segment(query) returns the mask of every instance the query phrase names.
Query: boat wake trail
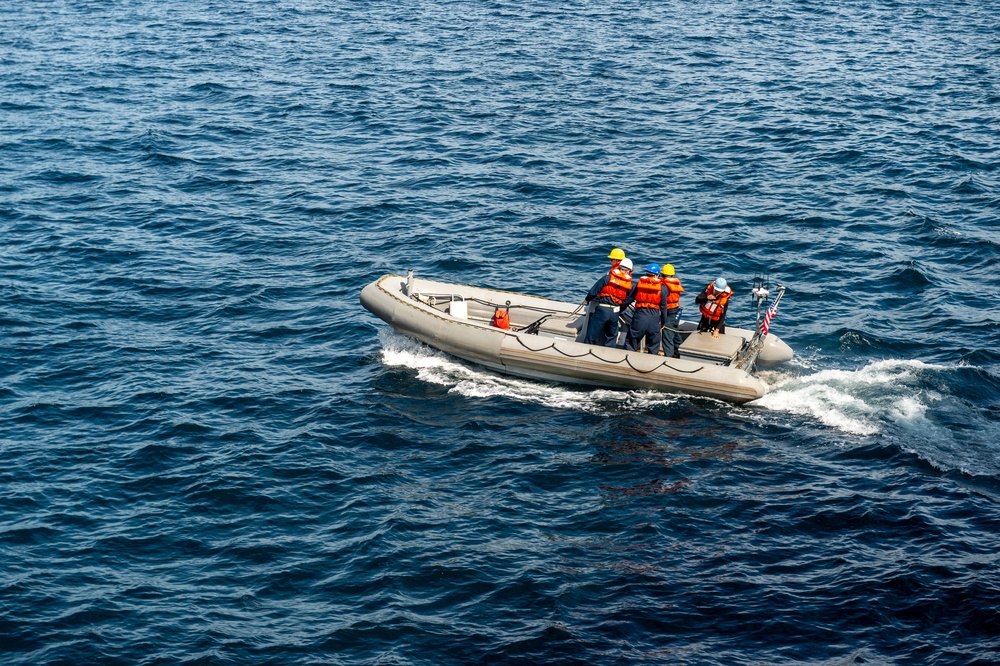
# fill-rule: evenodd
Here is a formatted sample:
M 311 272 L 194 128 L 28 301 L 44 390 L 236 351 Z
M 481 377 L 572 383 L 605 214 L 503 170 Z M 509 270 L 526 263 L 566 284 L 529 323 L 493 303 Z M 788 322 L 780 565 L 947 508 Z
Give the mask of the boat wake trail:
M 986 371 L 971 366 L 930 364 L 917 360 L 882 360 L 856 370 L 825 370 L 802 376 L 789 376 L 785 370 L 762 373 L 762 378 L 769 386 L 769 393 L 752 404 L 768 409 L 812 417 L 826 425 L 852 435 L 884 437 L 945 471 L 956 470 L 975 475 L 1000 475 L 1000 423 L 995 409 L 989 407 L 990 400 L 967 395 L 965 388 L 970 382 L 969 374 L 984 375 Z M 956 423 L 971 424 L 965 428 L 956 428 Z
M 824 370 L 807 376 L 787 377 L 780 370 L 762 374 L 762 378 L 770 385 L 768 393 L 753 404 L 771 409 L 812 416 L 825 424 L 850 434 L 863 435 L 879 434 L 887 422 L 917 424 L 925 420 L 928 406 L 941 398 L 937 392 L 923 388 L 927 383 L 924 378 L 929 374 L 947 368 L 913 361 L 878 361 L 858 370 Z
M 855 370 L 823 370 L 803 375 L 790 374 L 786 369 L 761 372 L 761 378 L 769 385 L 769 393 L 749 405 L 810 418 L 849 435 L 881 438 L 884 442 L 914 454 L 945 472 L 955 470 L 972 475 L 1000 476 L 1000 416 L 989 405 L 989 396 L 979 404 L 966 395 L 963 388 L 973 381 L 967 374 L 988 375 L 981 368 L 930 364 L 917 360 L 882 360 Z M 502 398 L 559 409 L 571 409 L 604 415 L 638 412 L 686 399 L 656 392 L 577 388 L 513 378 L 466 364 L 412 339 L 391 331 L 380 331 L 381 359 L 385 366 L 411 369 L 419 380 L 446 387 L 450 393 L 471 398 Z M 967 423 L 971 427 L 957 428 L 955 423 Z M 985 384 L 981 376 L 975 383 Z
M 678 397 L 650 391 L 575 388 L 509 377 L 465 364 L 408 337 L 389 331 L 380 331 L 381 359 L 384 365 L 392 367 L 404 367 L 416 371 L 418 379 L 448 388 L 449 392 L 472 398 L 502 397 L 527 403 L 540 404 L 552 408 L 573 409 L 595 413 L 619 413 L 623 410 L 638 411 L 654 406 L 671 404 L 677 401 Z

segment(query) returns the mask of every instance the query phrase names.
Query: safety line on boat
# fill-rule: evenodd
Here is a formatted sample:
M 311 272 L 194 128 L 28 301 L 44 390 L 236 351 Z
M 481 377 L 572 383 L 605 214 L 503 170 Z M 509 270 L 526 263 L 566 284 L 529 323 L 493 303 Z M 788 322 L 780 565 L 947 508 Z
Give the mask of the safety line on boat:
M 593 352 L 593 350 L 588 350 L 582 354 L 576 355 L 568 353 L 560 349 L 554 342 L 544 347 L 537 349 L 528 346 L 521 338 L 521 336 L 515 335 L 515 339 L 526 349 L 533 352 L 540 352 L 552 349 L 564 356 L 571 358 L 582 358 L 588 356 L 592 356 L 603 362 L 611 364 L 620 364 L 624 362 L 632 369 L 641 374 L 649 374 L 663 367 L 685 374 L 693 374 L 702 370 L 704 366 L 700 366 L 693 370 L 685 370 L 671 366 L 666 360 L 662 361 L 659 365 L 649 370 L 643 370 L 635 367 L 632 363 L 628 355 L 617 361 L 612 361 L 601 357 Z

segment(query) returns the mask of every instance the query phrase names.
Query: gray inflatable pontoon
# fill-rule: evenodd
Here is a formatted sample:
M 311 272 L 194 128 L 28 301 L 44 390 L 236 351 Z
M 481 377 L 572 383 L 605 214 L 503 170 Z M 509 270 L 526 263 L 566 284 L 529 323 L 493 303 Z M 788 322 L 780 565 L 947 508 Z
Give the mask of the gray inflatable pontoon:
M 595 386 L 645 389 L 710 397 L 741 404 L 764 396 L 766 386 L 751 373 L 756 364 L 766 365 L 790 361 L 793 351 L 777 337 L 731 327 L 717 338 L 697 331 L 695 322 L 681 322 L 683 339 L 679 359 L 583 343 L 587 314 L 581 306 L 540 297 L 416 278 L 409 276 L 386 275 L 365 287 L 360 294 L 361 305 L 398 331 L 451 355 L 501 373 L 534 379 Z M 509 304 L 510 330 L 500 329 L 490 325 L 495 309 Z

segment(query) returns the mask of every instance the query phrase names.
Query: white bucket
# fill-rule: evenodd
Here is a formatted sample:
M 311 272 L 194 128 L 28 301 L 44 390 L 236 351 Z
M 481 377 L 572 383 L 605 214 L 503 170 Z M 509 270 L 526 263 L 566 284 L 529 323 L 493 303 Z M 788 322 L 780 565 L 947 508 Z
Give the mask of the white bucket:
M 460 319 L 468 319 L 468 306 L 466 301 L 454 301 L 450 303 L 449 313 L 454 317 Z

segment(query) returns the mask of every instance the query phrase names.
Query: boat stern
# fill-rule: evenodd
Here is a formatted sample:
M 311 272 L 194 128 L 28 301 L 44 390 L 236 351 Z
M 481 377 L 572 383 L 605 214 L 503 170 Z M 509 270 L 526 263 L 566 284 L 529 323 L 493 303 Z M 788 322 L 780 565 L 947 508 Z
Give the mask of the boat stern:
M 794 357 L 793 349 L 775 335 L 769 334 L 765 338 L 761 351 L 757 359 L 757 365 L 772 366 L 790 361 Z

